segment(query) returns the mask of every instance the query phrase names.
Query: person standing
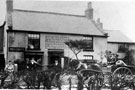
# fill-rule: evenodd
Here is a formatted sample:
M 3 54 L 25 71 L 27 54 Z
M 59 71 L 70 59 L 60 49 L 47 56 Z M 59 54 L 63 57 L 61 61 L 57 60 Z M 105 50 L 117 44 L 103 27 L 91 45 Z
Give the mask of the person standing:
M 35 71 L 36 70 L 36 66 L 37 62 L 36 63 L 35 58 L 32 58 L 30 62 L 31 62 L 31 66 L 30 64 L 31 69 Z
M 9 61 L 7 65 L 6 63 L 5 70 L 5 72 L 6 70 L 9 74 L 7 78 L 8 80 L 13 81 L 14 79 L 14 74 L 13 76 L 14 70 L 14 66 L 13 62 Z
M 18 70 L 18 65 L 15 61 L 14 63 L 14 71 L 17 72 Z
M 55 63 L 54 68 L 56 72 L 56 73 L 60 72 L 62 68 L 61 67 L 61 66 L 58 61 L 59 60 L 55 60 Z
M 5 71 L 9 72 L 13 72 L 14 70 L 14 65 L 10 60 L 7 65 L 5 67 Z
M 29 70 L 30 69 L 30 65 L 31 63 L 29 59 L 30 58 L 26 58 L 26 69 Z

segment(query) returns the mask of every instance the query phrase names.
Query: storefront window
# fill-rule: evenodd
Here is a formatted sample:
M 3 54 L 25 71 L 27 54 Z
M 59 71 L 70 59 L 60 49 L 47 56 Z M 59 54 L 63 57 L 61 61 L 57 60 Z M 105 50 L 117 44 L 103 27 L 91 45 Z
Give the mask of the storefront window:
M 40 48 L 40 35 L 38 34 L 28 34 L 28 49 L 31 50 L 39 50 Z

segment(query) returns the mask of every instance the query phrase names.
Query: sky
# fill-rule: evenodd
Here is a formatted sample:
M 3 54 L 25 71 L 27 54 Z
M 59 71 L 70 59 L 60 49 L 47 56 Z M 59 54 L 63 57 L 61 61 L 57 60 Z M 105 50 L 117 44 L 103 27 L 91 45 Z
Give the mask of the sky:
M 97 20 L 97 18 L 101 18 L 100 19 L 103 24 L 103 28 L 107 30 L 119 30 L 121 31 L 128 37 L 132 40 L 135 41 L 135 24 L 134 26 L 135 20 L 135 1 L 133 0 L 94 0 L 94 1 L 92 0 L 92 6 L 94 10 L 94 20 Z M 33 10 L 40 11 L 55 12 L 69 14 L 80 15 L 84 15 L 84 11 L 86 10 L 87 6 L 88 0 L 83 1 L 71 0 L 66 1 L 64 0 L 56 1 L 52 0 L 48 1 L 44 0 L 14 0 L 14 8 L 16 9 Z M 6 0 L 0 0 L 0 25 L 2 25 L 5 19 L 6 13 Z

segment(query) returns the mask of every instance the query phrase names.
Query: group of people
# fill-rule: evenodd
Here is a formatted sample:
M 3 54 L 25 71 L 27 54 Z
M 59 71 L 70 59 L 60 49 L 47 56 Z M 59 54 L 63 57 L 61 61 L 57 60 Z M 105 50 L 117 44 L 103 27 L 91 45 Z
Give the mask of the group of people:
M 35 58 L 31 58 L 31 59 L 30 61 L 27 57 L 26 61 L 26 65 L 24 65 L 26 69 L 32 70 L 36 70 L 36 66 L 40 66 L 39 61 L 40 63 L 41 59 L 38 59 L 36 62 Z M 8 61 L 8 63 L 6 65 L 4 70 L 9 72 L 18 71 L 19 63 L 18 64 L 13 62 L 14 61 Z
M 26 58 L 26 63 L 25 68 L 28 70 L 35 70 L 39 67 L 43 67 L 43 65 L 41 63 L 41 59 L 34 60 L 36 59 L 34 58 L 30 58 L 32 59 Z M 18 71 L 19 64 L 16 63 L 12 61 L 8 61 L 8 63 L 6 65 L 4 70 L 10 72 Z M 55 62 L 53 66 L 56 71 L 59 71 L 61 68 L 61 66 L 59 62 L 57 61 L 59 60 L 55 60 Z
M 28 57 L 26 60 L 26 69 L 32 70 L 36 70 L 38 67 L 42 67 L 41 60 L 42 59 L 39 59 L 35 60 L 35 58 L 31 58 L 31 59 L 30 61 Z

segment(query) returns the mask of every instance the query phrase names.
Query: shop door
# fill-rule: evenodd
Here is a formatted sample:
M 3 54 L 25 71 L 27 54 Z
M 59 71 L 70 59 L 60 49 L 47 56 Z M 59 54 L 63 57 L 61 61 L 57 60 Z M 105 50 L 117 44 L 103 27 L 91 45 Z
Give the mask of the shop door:
M 56 60 L 57 60 L 60 65 L 61 63 L 61 59 L 64 55 L 64 50 L 59 50 L 61 51 L 53 50 L 55 51 L 51 50 L 53 51 L 48 51 L 48 64 L 50 65 L 54 65 Z
M 33 59 L 37 62 L 36 66 L 36 70 L 37 69 L 41 70 L 42 66 L 42 56 L 40 55 L 27 55 L 25 56 L 26 68 L 28 63 L 29 64 L 30 64 L 32 59 Z
M 4 54 L 0 54 L 0 71 L 3 70 L 4 70 L 5 64 Z

